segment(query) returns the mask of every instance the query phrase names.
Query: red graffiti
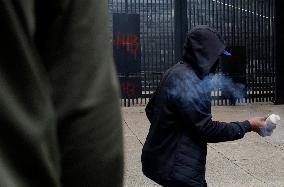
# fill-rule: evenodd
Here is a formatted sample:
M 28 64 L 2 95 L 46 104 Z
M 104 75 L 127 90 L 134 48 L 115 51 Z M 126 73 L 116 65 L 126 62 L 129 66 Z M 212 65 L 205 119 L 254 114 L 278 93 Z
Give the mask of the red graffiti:
M 114 46 L 116 46 L 118 48 L 122 47 L 126 47 L 126 51 L 131 54 L 136 56 L 137 52 L 138 52 L 139 42 L 139 38 L 136 34 L 130 33 L 124 33 L 116 32 L 115 37 L 113 42 Z
M 134 97 L 136 94 L 136 86 L 134 82 L 121 82 L 120 85 L 122 94 L 128 97 Z

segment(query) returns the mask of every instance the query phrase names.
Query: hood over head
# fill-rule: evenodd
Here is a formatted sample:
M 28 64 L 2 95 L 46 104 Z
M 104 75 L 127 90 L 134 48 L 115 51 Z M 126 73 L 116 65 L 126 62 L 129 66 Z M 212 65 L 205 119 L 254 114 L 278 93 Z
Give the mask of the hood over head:
M 187 35 L 184 45 L 184 49 L 182 59 L 185 62 L 190 64 L 200 78 L 202 78 L 208 74 L 213 66 L 215 65 L 218 60 L 220 55 L 222 55 L 226 47 L 223 39 L 217 31 L 213 29 L 208 26 L 202 25 L 203 26 L 198 26 L 191 30 Z

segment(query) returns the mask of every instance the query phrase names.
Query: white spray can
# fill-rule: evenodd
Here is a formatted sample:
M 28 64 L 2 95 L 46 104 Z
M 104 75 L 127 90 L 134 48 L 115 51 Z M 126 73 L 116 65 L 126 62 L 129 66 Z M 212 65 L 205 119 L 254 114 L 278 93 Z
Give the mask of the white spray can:
M 260 135 L 264 137 L 267 136 L 271 136 L 273 132 L 273 131 L 279 123 L 280 119 L 280 116 L 279 116 L 275 114 L 272 114 L 266 119 L 265 124 L 266 122 L 266 127 L 260 129 Z

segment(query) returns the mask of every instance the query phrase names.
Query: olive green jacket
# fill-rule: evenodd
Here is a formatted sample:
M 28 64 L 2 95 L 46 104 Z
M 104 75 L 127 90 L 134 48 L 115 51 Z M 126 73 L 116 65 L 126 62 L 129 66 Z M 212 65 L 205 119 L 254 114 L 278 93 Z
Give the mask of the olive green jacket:
M 55 187 L 63 186 L 70 187 L 99 186 L 122 186 L 123 166 L 122 135 L 118 88 L 114 67 L 107 28 L 107 0 L 0 0 L 0 141 L 0 187 Z

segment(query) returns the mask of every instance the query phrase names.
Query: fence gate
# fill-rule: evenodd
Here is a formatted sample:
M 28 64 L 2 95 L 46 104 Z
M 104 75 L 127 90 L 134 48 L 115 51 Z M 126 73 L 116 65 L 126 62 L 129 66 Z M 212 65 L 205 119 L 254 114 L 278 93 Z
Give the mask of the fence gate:
M 274 100 L 275 88 L 275 41 L 274 18 L 274 0 L 186 0 L 185 10 L 189 30 L 196 25 L 208 25 L 218 30 L 224 38 L 227 43 L 227 45 L 234 55 L 231 59 L 222 59 L 227 63 L 221 63 L 220 69 L 226 74 L 236 80 L 246 85 L 247 97 L 243 99 L 238 99 L 238 102 L 265 102 Z M 108 0 L 110 16 L 110 27 L 113 34 L 113 46 L 116 64 L 121 85 L 122 95 L 121 104 L 127 106 L 147 103 L 153 92 L 156 88 L 165 70 L 176 63 L 175 40 L 175 0 Z M 222 93 L 219 88 L 212 92 L 212 101 L 214 105 L 235 104 L 229 101 Z M 233 64 L 234 68 L 226 66 L 229 63 Z M 136 57 L 132 52 L 136 49 Z

